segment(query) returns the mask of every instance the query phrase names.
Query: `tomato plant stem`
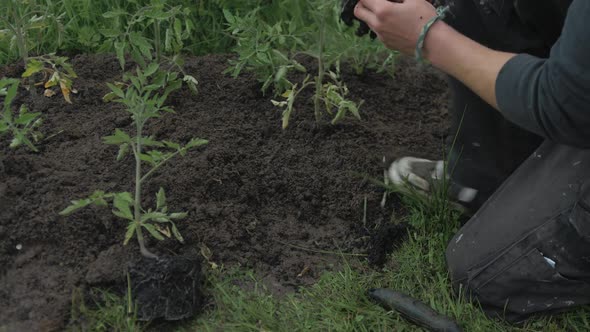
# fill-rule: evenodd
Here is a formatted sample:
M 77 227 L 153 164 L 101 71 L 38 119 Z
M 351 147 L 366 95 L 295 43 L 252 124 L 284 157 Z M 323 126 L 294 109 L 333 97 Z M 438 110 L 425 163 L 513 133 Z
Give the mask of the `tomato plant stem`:
M 142 135 L 143 120 L 138 116 L 136 119 L 137 135 L 136 140 L 135 159 L 136 163 L 135 182 L 134 214 L 134 217 L 136 225 L 136 232 L 138 241 L 142 255 L 148 258 L 152 258 L 156 259 L 158 257 L 152 253 L 145 247 L 145 243 L 142 231 L 141 220 L 141 190 L 142 180 L 141 171 Z

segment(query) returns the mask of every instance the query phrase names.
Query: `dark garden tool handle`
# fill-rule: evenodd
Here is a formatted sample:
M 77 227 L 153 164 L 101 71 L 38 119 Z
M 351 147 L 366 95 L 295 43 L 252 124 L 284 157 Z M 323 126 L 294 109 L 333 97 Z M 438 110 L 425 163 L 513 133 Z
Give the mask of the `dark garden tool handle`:
M 379 289 L 371 289 L 368 294 L 370 298 L 374 300 L 382 306 L 389 310 L 394 310 L 398 312 L 405 318 L 412 322 L 425 328 L 430 331 L 459 332 L 463 331 L 457 323 L 448 317 L 440 314 L 435 311 L 429 306 L 422 302 L 405 294 L 388 289 L 381 288 Z

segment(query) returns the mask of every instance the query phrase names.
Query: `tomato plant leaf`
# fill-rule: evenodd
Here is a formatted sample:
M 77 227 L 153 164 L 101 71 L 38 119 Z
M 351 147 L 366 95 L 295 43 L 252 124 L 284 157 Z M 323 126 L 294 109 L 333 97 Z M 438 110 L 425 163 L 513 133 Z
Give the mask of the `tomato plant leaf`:
M 169 215 L 170 219 L 176 220 L 181 219 L 187 218 L 188 214 L 187 212 L 181 212 L 179 213 L 172 213 Z
M 159 210 L 166 206 L 166 196 L 165 191 L 161 186 L 156 196 L 157 198 L 157 209 Z
M 157 231 L 153 225 L 149 224 L 142 224 L 143 227 L 155 238 L 161 241 L 165 239 L 160 232 Z
M 136 222 L 130 222 L 127 227 L 127 230 L 125 236 L 124 243 L 122 244 L 127 245 L 130 239 L 132 239 L 135 233 L 137 224 Z
M 66 208 L 59 213 L 60 215 L 65 216 L 69 215 L 76 211 L 89 205 L 92 203 L 92 199 L 83 199 L 81 200 L 75 200 L 71 201 L 71 205 Z
M 172 223 L 172 232 L 175 237 L 179 242 L 184 243 L 184 239 L 174 223 Z
M 118 145 L 126 143 L 132 143 L 132 141 L 129 135 L 125 132 L 119 129 L 115 129 L 115 134 L 110 136 L 103 137 L 105 144 L 114 145 Z
M 113 204 L 116 210 L 112 210 L 114 214 L 124 219 L 133 220 L 133 214 L 130 207 L 132 204 L 132 199 L 130 203 L 130 199 L 131 197 L 129 193 L 117 193 L 114 197 Z
M 22 77 L 29 77 L 36 73 L 41 72 L 39 71 L 43 70 L 44 66 L 42 62 L 34 59 L 32 59 L 27 63 L 25 71 L 22 75 Z

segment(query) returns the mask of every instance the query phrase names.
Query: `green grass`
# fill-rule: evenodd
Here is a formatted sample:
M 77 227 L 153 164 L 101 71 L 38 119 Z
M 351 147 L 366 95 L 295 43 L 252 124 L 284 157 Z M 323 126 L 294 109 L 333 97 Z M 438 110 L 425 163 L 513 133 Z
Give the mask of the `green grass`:
M 215 304 L 194 321 L 184 323 L 175 327 L 175 331 L 401 331 L 415 331 L 420 329 L 401 318 L 397 313 L 386 311 L 369 300 L 366 295 L 369 288 L 386 287 L 404 292 L 421 300 L 430 305 L 436 310 L 457 320 L 466 331 L 590 331 L 590 320 L 587 307 L 561 315 L 532 319 L 523 326 L 517 327 L 495 320 L 488 319 L 476 304 L 467 302 L 453 295 L 444 260 L 446 243 L 457 227 L 457 213 L 441 200 L 430 200 L 410 195 L 411 213 L 407 220 L 416 226 L 403 246 L 392 254 L 390 261 L 383 269 L 377 271 L 368 267 L 364 261 L 342 256 L 342 269 L 337 272 L 325 272 L 314 286 L 303 288 L 297 293 L 278 298 L 272 295 L 252 273 L 240 271 L 214 271 L 209 274 L 209 290 Z M 92 315 L 95 319 L 108 321 L 111 328 L 118 331 L 127 331 L 128 322 L 121 318 L 115 319 L 111 310 L 107 310 L 109 305 L 118 308 L 125 308 L 124 299 L 119 302 L 110 302 L 98 309 L 101 313 Z M 125 314 L 125 310 L 119 309 L 118 314 Z M 157 326 L 148 330 L 159 330 Z M 113 322 L 120 324 L 117 328 Z
M 97 300 L 92 306 L 87 306 L 84 300 L 80 288 L 73 291 L 70 324 L 66 330 L 70 332 L 97 331 L 138 332 L 147 327 L 147 324 L 142 325 L 135 319 L 134 315 L 128 315 L 128 303 L 125 298 L 116 295 L 103 290 L 95 289 L 91 290 L 91 297 Z

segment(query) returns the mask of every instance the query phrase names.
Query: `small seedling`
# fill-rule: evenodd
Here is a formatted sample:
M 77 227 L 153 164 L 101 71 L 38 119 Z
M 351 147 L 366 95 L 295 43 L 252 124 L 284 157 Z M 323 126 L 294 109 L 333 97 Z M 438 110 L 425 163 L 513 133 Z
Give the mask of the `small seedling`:
M 25 145 L 33 151 L 38 151 L 33 142 L 37 142 L 43 138 L 42 134 L 37 129 L 42 125 L 42 120 L 39 113 L 30 113 L 25 105 L 21 105 L 18 114 L 13 114 L 12 107 L 13 100 L 16 96 L 19 84 L 19 81 L 15 79 L 5 79 L 0 79 L 0 96 L 4 96 L 3 110 L 0 116 L 0 135 L 11 133 L 13 138 L 10 144 L 11 149 L 23 145 Z
M 349 113 L 359 120 L 361 119 L 359 111 L 360 108 L 364 102 L 363 100 L 357 103 L 347 99 L 349 92 L 347 86 L 343 84 L 339 74 L 329 70 L 328 74 L 334 83 L 328 82 L 323 85 L 323 89 L 321 94 L 321 98 L 324 102 L 326 111 L 331 115 L 334 114 L 331 122 L 333 125 L 337 123 Z
M 161 188 L 156 195 L 156 207 L 152 209 L 144 209 L 141 204 L 142 192 L 142 186 L 150 176 L 162 166 L 177 155 L 185 156 L 189 149 L 208 144 L 208 140 L 193 138 L 185 146 L 169 141 L 157 141 L 152 137 L 143 135 L 144 128 L 149 119 L 160 117 L 162 112 L 174 112 L 171 108 L 164 105 L 169 93 L 181 87 L 182 83 L 177 73 L 161 71 L 157 63 L 152 63 L 143 70 L 138 67 L 135 75 L 126 74 L 124 78 L 126 86 L 125 90 L 116 85 L 108 84 L 115 97 L 114 101 L 125 105 L 125 110 L 131 115 L 136 127 L 135 138 L 122 130 L 116 129 L 113 135 L 104 137 L 105 144 L 119 145 L 117 160 L 121 160 L 131 151 L 135 160 L 135 191 L 133 195 L 129 192 L 107 193 L 100 191 L 95 191 L 89 198 L 71 201 L 73 203 L 59 214 L 68 215 L 79 209 L 89 205 L 106 206 L 111 202 L 113 207 L 113 214 L 128 221 L 127 231 L 125 235 L 124 245 L 135 235 L 139 244 L 141 253 L 147 258 L 158 258 L 146 248 L 143 233 L 144 229 L 156 239 L 161 240 L 173 236 L 180 242 L 184 241 L 174 222 L 187 216 L 187 212 L 170 212 L 167 206 L 165 190 Z M 143 173 L 143 164 L 149 165 L 149 170 Z
M 292 85 L 291 89 L 284 92 L 281 96 L 285 99 L 282 101 L 271 100 L 274 106 L 279 107 L 283 109 L 282 118 L 282 128 L 285 129 L 288 127 L 291 115 L 294 109 L 294 104 L 297 96 L 308 86 L 314 84 L 314 82 L 310 81 L 310 77 L 308 74 L 300 86 L 296 83 Z
M 57 56 L 54 54 L 49 54 L 47 55 L 30 58 L 26 65 L 26 69 L 22 76 L 24 78 L 29 78 L 36 74 L 41 73 L 43 74 L 43 81 L 34 85 L 43 85 L 46 90 L 45 96 L 50 96 L 53 94 L 46 92 L 50 89 L 58 85 L 66 102 L 72 103 L 70 96 L 72 92 L 75 94 L 76 90 L 72 88 L 74 78 L 77 78 L 77 75 L 73 69 L 72 65 L 67 62 L 68 58 Z
M 332 117 L 331 124 L 334 125 L 343 119 L 349 113 L 359 120 L 361 119 L 359 110 L 364 101 L 357 103 L 346 98 L 349 93 L 348 88 L 341 81 L 338 74 L 332 71 L 328 71 L 327 75 L 333 81 L 325 83 L 320 86 L 317 85 L 320 78 L 317 76 L 315 81 L 311 81 L 309 74 L 305 79 L 300 86 L 297 84 L 293 84 L 292 88 L 280 95 L 285 99 L 281 101 L 271 100 L 274 106 L 282 108 L 282 128 L 285 129 L 288 127 L 291 115 L 294 109 L 294 104 L 297 97 L 304 89 L 311 85 L 315 85 L 318 89 L 314 95 L 314 102 L 316 118 L 316 122 L 321 121 L 321 108 L 323 103 L 325 111 Z

